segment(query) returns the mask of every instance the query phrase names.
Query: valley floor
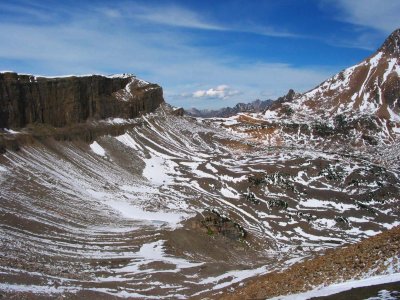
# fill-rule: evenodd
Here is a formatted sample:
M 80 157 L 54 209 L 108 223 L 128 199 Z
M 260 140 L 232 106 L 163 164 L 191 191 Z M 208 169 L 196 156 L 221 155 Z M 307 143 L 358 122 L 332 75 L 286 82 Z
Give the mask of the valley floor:
M 365 157 L 290 146 L 270 146 L 256 141 L 243 132 L 234 131 L 217 121 L 174 116 L 163 106 L 157 113 L 146 115 L 130 127 L 126 125 L 123 132 L 113 132 L 96 137 L 88 143 L 76 138 L 34 137 L 27 143 L 9 150 L 0 156 L 0 293 L 8 297 L 53 298 L 57 297 L 107 299 L 118 297 L 161 299 L 219 296 L 219 292 L 256 276 L 269 276 L 273 271 L 299 268 L 321 254 L 341 246 L 353 244 L 400 225 L 400 204 L 398 200 L 400 175 L 396 169 L 377 164 Z M 357 276 L 387 274 L 392 266 L 394 272 L 399 272 L 398 253 L 386 250 L 357 269 Z M 4 132 L 8 139 L 25 133 Z

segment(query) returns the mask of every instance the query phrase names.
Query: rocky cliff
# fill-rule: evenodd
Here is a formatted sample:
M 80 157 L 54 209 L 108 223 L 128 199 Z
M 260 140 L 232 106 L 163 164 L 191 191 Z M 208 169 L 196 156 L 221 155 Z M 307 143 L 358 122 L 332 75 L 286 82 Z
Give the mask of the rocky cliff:
M 55 78 L 36 77 L 31 75 L 23 75 L 11 72 L 0 73 L 0 128 L 20 128 L 32 123 L 48 124 L 57 127 L 61 127 L 90 120 L 95 120 L 113 117 L 128 118 L 138 117 L 141 113 L 151 112 L 164 102 L 162 89 L 160 86 L 143 81 L 132 75 L 111 76 L 107 77 L 98 75 L 61 77 Z

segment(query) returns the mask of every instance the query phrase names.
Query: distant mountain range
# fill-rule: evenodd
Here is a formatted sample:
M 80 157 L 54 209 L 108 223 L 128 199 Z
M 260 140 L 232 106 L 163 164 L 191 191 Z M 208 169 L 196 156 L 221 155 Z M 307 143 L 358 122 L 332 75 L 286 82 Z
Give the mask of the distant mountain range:
M 264 112 L 267 108 L 271 106 L 274 101 L 269 99 L 267 100 L 260 100 L 258 99 L 254 101 L 249 103 L 239 103 L 232 107 L 226 107 L 216 110 L 211 110 L 207 109 L 201 110 L 194 108 L 188 109 L 190 110 L 185 110 L 185 114 L 190 116 L 197 117 L 209 118 L 214 117 L 229 117 L 241 112 Z

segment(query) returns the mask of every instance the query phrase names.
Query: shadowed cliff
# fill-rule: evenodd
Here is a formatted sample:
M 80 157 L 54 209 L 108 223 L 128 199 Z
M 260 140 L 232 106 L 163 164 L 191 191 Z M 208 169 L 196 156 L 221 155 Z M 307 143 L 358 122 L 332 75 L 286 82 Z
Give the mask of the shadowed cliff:
M 20 128 L 32 123 L 47 124 L 57 127 L 61 127 L 90 120 L 96 120 L 114 117 L 125 118 L 134 118 L 143 113 L 153 112 L 164 101 L 162 88 L 158 85 L 145 82 L 132 75 L 125 75 L 108 77 L 97 75 L 83 76 L 79 77 L 75 76 L 54 78 L 37 77 L 30 75 L 22 75 L 10 72 L 0 73 L 0 128 Z

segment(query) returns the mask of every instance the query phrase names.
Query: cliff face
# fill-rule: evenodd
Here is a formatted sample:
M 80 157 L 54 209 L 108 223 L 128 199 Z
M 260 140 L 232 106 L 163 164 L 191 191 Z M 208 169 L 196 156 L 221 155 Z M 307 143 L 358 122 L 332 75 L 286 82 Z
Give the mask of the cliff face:
M 0 128 L 18 128 L 23 127 L 30 123 L 43 123 L 58 127 L 81 122 L 91 119 L 102 119 L 111 117 L 130 118 L 136 117 L 142 113 L 154 111 L 160 104 L 164 102 L 162 88 L 155 84 L 148 83 L 130 75 L 107 77 L 98 75 L 75 77 L 77 76 L 54 78 L 37 77 L 8 72 L 9 73 L 0 73 Z

